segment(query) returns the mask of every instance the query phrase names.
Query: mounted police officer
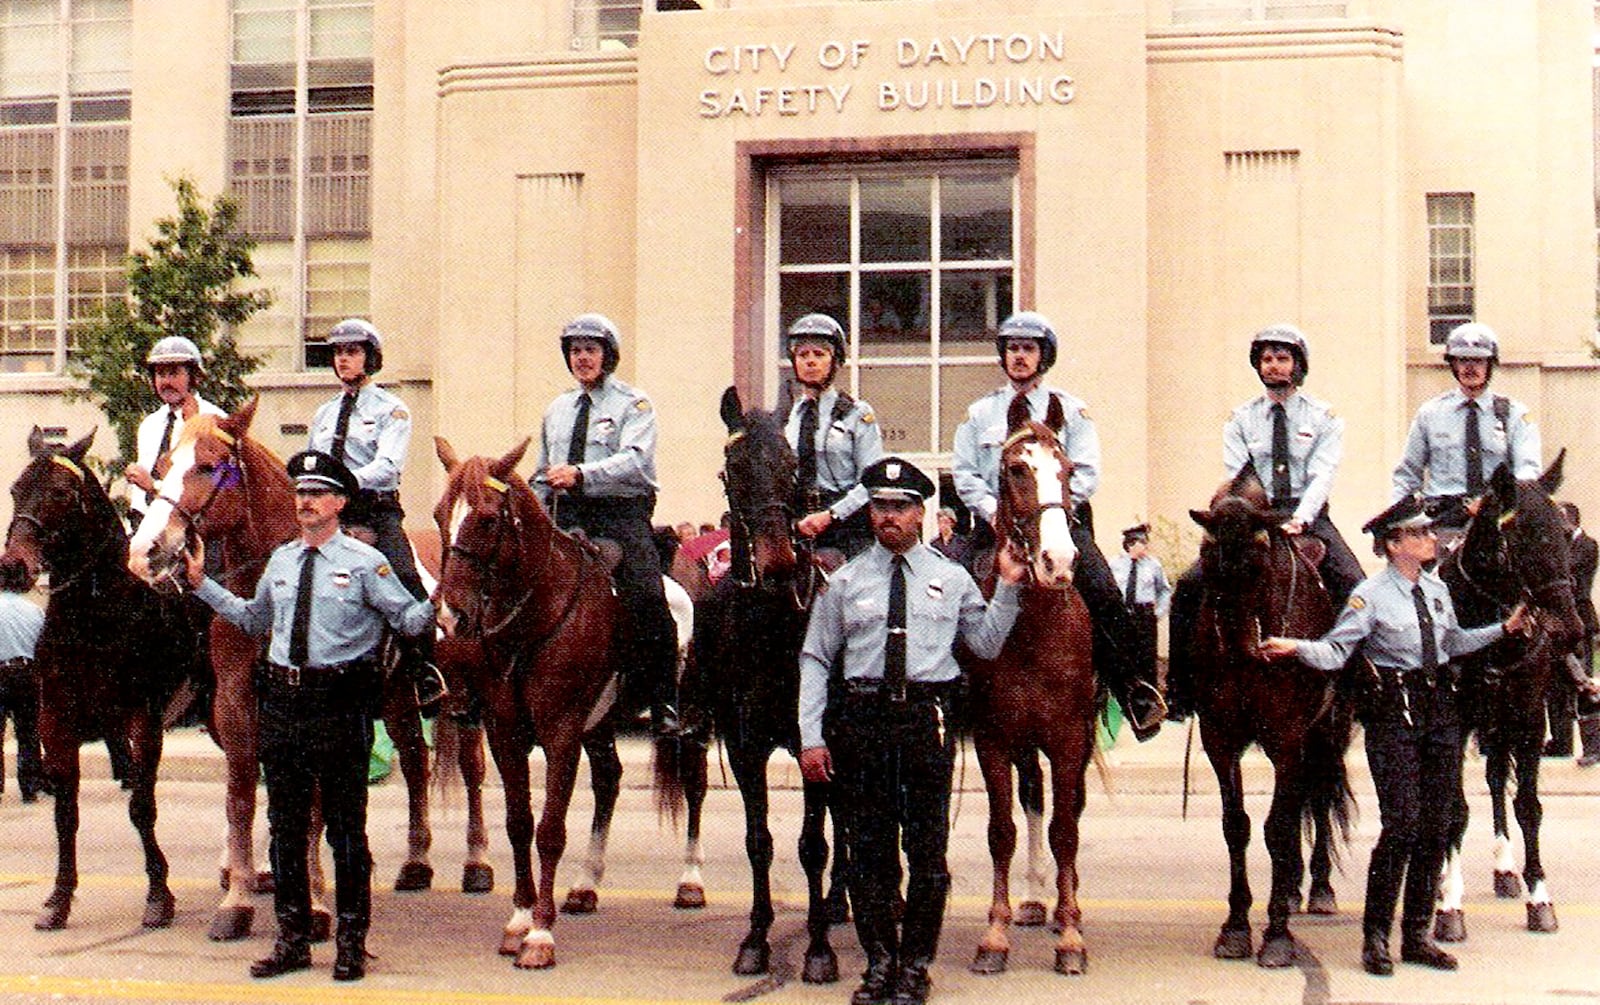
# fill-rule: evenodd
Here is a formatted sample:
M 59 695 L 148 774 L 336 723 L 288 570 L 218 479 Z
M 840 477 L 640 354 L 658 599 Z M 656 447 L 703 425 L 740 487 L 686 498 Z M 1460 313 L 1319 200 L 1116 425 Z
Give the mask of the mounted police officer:
M 1090 500 L 1100 478 L 1100 446 L 1097 431 L 1084 402 L 1064 391 L 1043 385 L 1043 377 L 1057 359 L 1057 334 L 1047 318 L 1037 312 L 1023 311 L 1006 318 L 996 333 L 996 350 L 1009 384 L 973 402 L 955 435 L 952 466 L 956 492 L 974 516 L 972 558 L 993 547 L 999 480 L 999 458 L 1008 433 L 1007 412 L 1014 398 L 1024 397 L 1032 417 L 1043 419 L 1052 396 L 1059 400 L 1066 423 L 1058 437 L 1073 466 L 1069 487 L 1075 510 L 1070 528 L 1079 554 L 1072 581 L 1087 604 L 1094 626 L 1094 664 L 1099 677 L 1119 700 L 1136 735 L 1143 741 L 1159 730 L 1166 708 L 1154 677 L 1142 676 L 1134 654 L 1134 631 L 1122 595 L 1094 538 Z
M 925 500 L 935 492 L 931 479 L 899 457 L 884 457 L 863 472 L 876 543 L 839 569 L 813 607 L 802 651 L 799 720 L 802 772 L 813 782 L 836 777 L 841 785 L 852 843 L 851 900 L 867 967 L 851 1005 L 921 1005 L 932 987 L 927 973 L 936 951 L 950 879 L 946 859 L 954 736 L 948 717 L 959 670 L 951 649 L 958 635 L 982 659 L 997 656 L 1017 616 L 1023 562 L 1008 551 L 996 556 L 1000 583 L 987 606 L 968 572 L 919 541 Z M 909 877 L 903 914 L 897 927 L 894 915 L 901 874 L 899 851 L 904 846 Z
M 851 558 L 871 544 L 872 534 L 867 517 L 867 492 L 860 482 L 862 472 L 882 456 L 882 434 L 869 405 L 832 386 L 847 356 L 845 337 L 840 324 L 827 314 L 813 313 L 799 318 L 788 330 L 785 346 L 801 395 L 790 411 L 784 434 L 799 457 L 798 484 L 801 517 L 795 528 L 801 536 L 815 540 L 817 548 L 834 548 Z
M 1388 942 L 1396 905 L 1404 883 L 1401 960 L 1437 969 L 1456 969 L 1456 958 L 1433 944 L 1430 933 L 1440 871 L 1448 844 L 1448 815 L 1436 810 L 1460 800 L 1462 787 L 1461 722 L 1457 707 L 1458 671 L 1449 661 L 1476 651 L 1521 628 L 1526 613 L 1520 604 L 1504 623 L 1469 629 L 1458 626 L 1447 585 L 1430 569 L 1438 549 L 1432 523 L 1422 496 L 1409 495 L 1392 505 L 1362 528 L 1374 536 L 1374 552 L 1388 561 L 1386 567 L 1356 587 L 1332 628 L 1318 641 L 1272 638 L 1263 641 L 1260 654 L 1268 660 L 1294 656 L 1307 665 L 1335 674 L 1358 652 L 1365 659 L 1353 664 L 1368 761 L 1379 800 L 1382 828 L 1369 865 L 1363 924 L 1362 966 L 1371 974 L 1385 976 L 1393 972 Z
M 328 453 L 306 451 L 292 457 L 287 468 L 294 482 L 300 535 L 271 554 L 252 600 L 242 599 L 203 575 L 203 542 L 188 559 L 187 573 L 196 595 L 249 635 L 271 634 L 266 660 L 258 672 L 261 762 L 266 782 L 278 934 L 272 953 L 251 966 L 252 977 L 267 978 L 310 967 L 310 895 L 307 871 L 310 812 L 314 792 L 319 792 L 335 867 L 337 916 L 335 980 L 359 980 L 365 973 L 365 942 L 370 919 L 370 856 L 366 832 L 368 752 L 373 740 L 372 717 L 382 698 L 382 680 L 376 657 L 385 625 L 409 637 L 430 632 L 436 615 L 431 602 L 412 596 L 380 551 L 340 532 L 340 513 L 360 489 L 356 477 Z
M 1517 479 L 1537 478 L 1542 470 L 1540 434 L 1526 406 L 1514 399 L 1487 391 L 1499 358 L 1498 338 L 1486 324 L 1471 322 L 1455 327 L 1446 338 L 1444 356 L 1459 386 L 1420 405 L 1410 429 L 1404 452 L 1393 473 L 1393 499 L 1399 499 L 1416 492 L 1424 493 L 1441 529 L 1458 531 L 1466 525 L 1476 500 L 1483 495 L 1493 470 L 1503 462 Z
M 221 408 L 200 396 L 197 389 L 205 376 L 203 359 L 196 344 L 184 336 L 169 336 L 156 341 L 146 356 L 145 367 L 155 393 L 164 403 L 141 421 L 136 434 L 136 459 L 123 473 L 130 487 L 129 500 L 132 522 L 137 525 L 156 490 L 152 472 L 157 462 L 177 441 L 182 432 L 184 422 L 198 414 L 226 415 Z
M 428 597 L 402 524 L 405 516 L 398 491 L 411 436 L 411 415 L 400 398 L 371 380 L 383 365 L 382 339 L 377 329 L 365 319 L 349 318 L 335 324 L 326 340 L 333 350 L 333 370 L 343 386 L 340 394 L 317 409 L 309 430 L 308 449 L 332 455 L 349 469 L 360 487 L 349 502 L 341 521 L 346 528 L 366 528 L 373 536 L 373 545 L 385 556 L 402 585 L 420 600 Z M 446 692 L 445 684 L 433 662 L 434 636 L 430 631 L 402 645 L 402 670 L 414 683 L 420 708 L 433 709 Z
M 631 615 L 636 658 L 630 664 L 641 669 L 656 733 L 677 736 L 681 727 L 675 705 L 676 635 L 662 585 L 662 571 L 651 524 L 658 488 L 655 459 L 657 436 L 656 416 L 648 395 L 613 376 L 620 359 L 620 337 L 616 325 L 604 315 L 586 312 L 570 321 L 561 331 L 560 344 L 568 368 L 580 385 L 556 397 L 543 416 L 539 465 L 529 482 L 563 530 L 582 529 L 590 538 L 614 540 L 623 553 L 615 572 L 618 595 Z

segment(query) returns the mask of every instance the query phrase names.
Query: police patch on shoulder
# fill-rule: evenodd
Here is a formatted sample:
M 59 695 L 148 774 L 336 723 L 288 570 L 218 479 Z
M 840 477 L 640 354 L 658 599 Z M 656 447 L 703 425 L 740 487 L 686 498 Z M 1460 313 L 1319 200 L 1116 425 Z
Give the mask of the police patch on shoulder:
M 1089 410 L 1085 405 L 1084 407 L 1080 407 L 1079 412 L 1080 417 L 1086 420 L 1090 419 Z
M 641 412 L 649 412 L 652 407 L 648 399 L 641 399 L 636 402 L 634 407 Z
M 405 420 L 409 418 L 409 413 L 404 407 L 396 407 L 391 413 L 391 418 L 395 420 Z
M 386 577 L 390 575 L 392 570 L 388 563 L 380 563 L 375 570 L 376 575 L 380 577 Z
M 1359 611 L 1365 608 L 1366 604 L 1365 600 L 1359 596 L 1351 596 L 1348 602 L 1350 609 Z
M 871 424 L 875 422 L 875 416 L 873 412 L 869 411 L 862 412 L 861 421 L 866 424 Z

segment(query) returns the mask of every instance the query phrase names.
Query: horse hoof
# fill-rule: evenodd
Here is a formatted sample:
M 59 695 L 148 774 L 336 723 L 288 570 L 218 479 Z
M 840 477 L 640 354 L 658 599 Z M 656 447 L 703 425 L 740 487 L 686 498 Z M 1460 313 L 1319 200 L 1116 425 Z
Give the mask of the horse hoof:
M 1462 942 L 1466 940 L 1466 931 L 1464 921 L 1464 912 L 1460 909 L 1437 910 L 1435 918 L 1434 933 L 1435 940 L 1441 942 Z
M 1307 914 L 1319 916 L 1332 916 L 1338 914 L 1337 900 L 1333 890 L 1316 890 L 1310 895 L 1306 907 Z
M 259 870 L 256 875 L 251 887 L 251 892 L 258 895 L 270 895 L 275 893 L 275 878 L 272 870 Z
M 1296 955 L 1294 939 L 1288 935 L 1264 939 L 1257 956 L 1258 966 L 1271 969 L 1287 967 L 1293 964 Z
M 1047 914 L 1045 905 L 1037 901 L 1024 901 L 1019 906 L 1015 914 L 1013 924 L 1019 927 L 1042 927 L 1046 922 Z
M 253 922 L 254 908 L 248 905 L 219 909 L 213 917 L 206 936 L 212 941 L 232 941 L 244 938 L 250 934 Z
M 219 886 L 222 892 L 227 892 L 230 888 L 230 873 L 228 869 L 224 867 L 219 869 Z
M 1008 951 L 1001 949 L 993 949 L 980 947 L 969 969 L 972 973 L 982 975 L 990 975 L 1002 973 L 1007 969 Z
M 1520 897 L 1522 893 L 1520 880 L 1516 874 L 1512 872 L 1494 871 L 1494 891 L 1496 896 L 1500 898 L 1515 898 Z
M 434 872 L 433 868 L 425 862 L 408 861 L 403 864 L 394 882 L 393 889 L 397 892 L 413 892 L 431 889 Z
M 328 941 L 331 934 L 332 922 L 331 915 L 325 910 L 313 910 L 310 915 L 308 940 L 313 943 L 319 943 Z
M 839 970 L 836 956 L 829 945 L 807 951 L 802 972 L 802 982 L 809 984 L 831 984 L 839 981 Z
M 733 967 L 733 973 L 740 976 L 749 976 L 767 973 L 770 966 L 770 950 L 765 941 L 752 942 L 748 941 L 740 945 Z
M 1552 903 L 1530 903 L 1526 905 L 1527 911 L 1527 928 L 1530 932 L 1543 933 L 1553 933 L 1558 931 L 1559 926 Z
M 514 965 L 519 969 L 548 969 L 555 965 L 555 956 L 553 944 L 545 943 L 537 943 L 524 946 L 518 955 Z
M 1232 930 L 1224 929 L 1219 935 L 1214 946 L 1213 953 L 1214 957 L 1220 959 L 1248 959 L 1252 953 L 1252 938 L 1249 930 Z
M 498 954 L 504 956 L 516 956 L 521 952 L 524 933 L 507 931 L 502 933 L 502 940 L 498 949 Z
M 175 917 L 175 899 L 171 891 L 163 891 L 147 898 L 145 910 L 141 920 L 141 927 L 155 929 L 169 927 Z
M 592 914 L 596 912 L 598 904 L 597 891 L 590 889 L 574 889 L 570 890 L 561 908 L 562 913 L 569 914 Z
M 704 888 L 698 884 L 679 884 L 673 906 L 680 910 L 694 910 L 703 909 L 707 904 Z
M 1054 971 L 1060 974 L 1072 976 L 1085 974 L 1087 967 L 1087 952 L 1082 949 L 1056 949 Z
M 70 912 L 72 899 L 70 894 L 54 893 L 45 902 L 34 923 L 35 930 L 54 931 L 64 929 Z
M 492 867 L 486 863 L 468 862 L 463 867 L 461 886 L 461 892 L 468 894 L 482 894 L 492 892 L 494 885 L 494 875 Z

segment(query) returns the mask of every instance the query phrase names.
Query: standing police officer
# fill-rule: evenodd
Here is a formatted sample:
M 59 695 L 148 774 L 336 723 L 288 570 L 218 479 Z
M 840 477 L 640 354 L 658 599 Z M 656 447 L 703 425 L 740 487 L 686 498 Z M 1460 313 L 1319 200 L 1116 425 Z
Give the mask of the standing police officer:
M 876 544 L 839 569 L 813 607 L 801 656 L 800 738 L 802 772 L 813 782 L 837 776 L 842 787 L 852 845 L 851 896 L 858 935 L 869 964 L 851 1005 L 918 1005 L 926 1000 L 949 884 L 946 856 L 954 738 L 948 719 L 959 670 L 951 649 L 958 635 L 982 659 L 997 656 L 1016 618 L 1024 564 L 1008 551 L 996 556 L 1000 582 L 987 606 L 968 572 L 919 541 L 925 499 L 934 494 L 933 482 L 911 463 L 886 456 L 863 472 Z M 899 852 L 904 845 L 909 876 L 904 912 L 898 928 L 893 914 L 901 875 Z M 830 692 L 830 679 L 842 672 L 841 687 Z
M 145 367 L 155 393 L 164 404 L 141 421 L 136 434 L 136 460 L 123 473 L 130 487 L 129 498 L 132 521 L 136 526 L 156 489 L 152 472 L 158 460 L 179 439 L 185 421 L 199 414 L 225 416 L 223 409 L 199 396 L 197 389 L 205 373 L 202 356 L 194 342 L 182 336 L 168 336 L 157 341 L 146 356 Z
M 1447 815 L 1436 810 L 1461 799 L 1462 766 L 1456 671 L 1448 661 L 1481 649 L 1522 626 L 1526 614 L 1520 604 L 1504 623 L 1468 629 L 1458 625 L 1446 584 L 1428 568 L 1436 558 L 1437 540 L 1422 497 L 1412 495 L 1398 501 L 1362 528 L 1374 536 L 1374 552 L 1388 560 L 1386 568 L 1359 584 L 1329 631 L 1318 641 L 1270 638 L 1261 644 L 1261 656 L 1272 660 L 1294 655 L 1309 666 L 1335 673 L 1358 651 L 1371 665 L 1362 668 L 1361 709 L 1367 756 L 1379 802 L 1382 827 L 1369 864 L 1363 927 L 1362 965 L 1371 975 L 1388 976 L 1393 968 L 1388 946 L 1395 907 L 1404 881 L 1401 960 L 1438 969 L 1456 969 L 1456 958 L 1433 944 L 1430 932 L 1441 865 L 1448 845 Z
M 1149 552 L 1149 524 L 1140 524 L 1122 531 L 1122 553 L 1109 560 L 1110 568 L 1134 625 L 1135 655 L 1141 674 L 1153 679 L 1157 675 L 1158 621 L 1167 614 L 1172 590 L 1160 560 Z
M 313 794 L 319 792 L 335 867 L 337 916 L 335 981 L 357 980 L 364 976 L 366 935 L 370 921 L 370 856 L 366 832 L 368 752 L 373 741 L 372 718 L 383 691 L 376 653 L 386 624 L 407 637 L 431 631 L 436 613 L 430 601 L 411 596 L 380 551 L 340 532 L 340 513 L 359 489 L 354 475 L 330 455 L 308 450 L 290 459 L 287 470 L 294 481 L 300 537 L 279 547 L 271 554 L 253 598 L 245 601 L 203 574 L 203 542 L 188 559 L 187 573 L 196 595 L 249 635 L 271 634 L 266 660 L 259 673 L 260 754 L 267 790 L 278 936 L 271 954 L 251 965 L 252 977 L 267 978 L 310 967 L 309 928 L 308 835 Z
M 561 330 L 560 342 L 566 365 L 580 386 L 555 398 L 543 417 L 539 466 L 529 482 L 562 529 L 581 528 L 590 538 L 608 538 L 619 544 L 623 555 L 615 572 L 618 594 L 632 618 L 636 659 L 632 662 L 642 670 L 655 731 L 661 735 L 679 735 L 680 725 L 675 704 L 676 634 L 664 593 L 662 571 L 651 524 L 658 487 L 655 464 L 657 425 L 650 397 L 613 376 L 620 359 L 620 336 L 614 323 L 602 314 L 588 313 L 576 317 Z
M 45 618 L 43 609 L 24 595 L 33 588 L 34 578 L 21 562 L 0 566 L 0 741 L 7 716 L 14 722 L 17 754 L 16 776 L 23 803 L 33 803 L 40 792 L 48 791 L 48 782 L 44 772 L 38 722 L 39 678 L 35 663 L 36 646 Z M 0 791 L 3 787 L 3 756 L 0 756 Z
M 411 547 L 403 528 L 404 512 L 400 502 L 399 487 L 411 435 L 410 412 L 398 397 L 370 380 L 383 366 L 382 339 L 377 329 L 366 320 L 351 317 L 334 325 L 326 341 L 333 349 L 333 370 L 343 386 L 340 395 L 318 407 L 310 427 L 308 449 L 329 454 L 348 468 L 359 485 L 341 520 L 345 527 L 370 529 L 375 547 L 384 555 L 402 585 L 417 599 L 426 599 L 427 592 L 417 571 Z M 402 646 L 402 668 L 414 683 L 420 708 L 433 708 L 448 691 L 433 661 L 434 635 L 429 631 Z
M 1073 465 L 1069 488 L 1075 510 L 1070 532 L 1079 554 L 1072 581 L 1087 605 L 1094 625 L 1094 664 L 1098 676 L 1119 700 L 1137 737 L 1143 741 L 1159 730 L 1166 708 L 1154 676 L 1142 676 L 1132 651 L 1135 644 L 1132 624 L 1105 558 L 1094 539 L 1090 499 L 1099 482 L 1100 446 L 1097 431 L 1084 402 L 1064 391 L 1043 385 L 1043 378 L 1057 358 L 1057 335 L 1047 318 L 1037 312 L 1022 311 L 1006 319 L 997 330 L 996 347 L 1008 384 L 974 402 L 954 437 L 952 475 L 958 495 L 975 516 L 970 557 L 993 545 L 999 481 L 999 458 L 1008 433 L 1008 410 L 1015 397 L 1025 398 L 1032 417 L 1043 420 L 1052 396 L 1060 402 L 1066 424 L 1059 434 L 1063 449 Z
M 795 528 L 801 536 L 815 540 L 817 548 L 834 548 L 852 558 L 871 543 L 872 534 L 866 514 L 867 492 L 859 481 L 866 468 L 882 456 L 882 435 L 870 405 L 831 385 L 847 356 L 844 334 L 838 322 L 828 315 L 813 312 L 798 319 L 787 331 L 786 348 L 801 395 L 792 407 L 784 433 L 797 454 L 801 517 Z
M 1444 356 L 1459 386 L 1420 405 L 1409 432 L 1405 449 L 1393 475 L 1393 500 L 1422 491 L 1441 529 L 1460 530 L 1471 516 L 1470 504 L 1481 497 L 1495 468 L 1503 462 L 1517 479 L 1537 478 L 1541 472 L 1541 438 L 1526 406 L 1512 398 L 1487 392 L 1499 356 L 1497 336 L 1489 326 L 1474 321 L 1454 327 L 1446 339 Z

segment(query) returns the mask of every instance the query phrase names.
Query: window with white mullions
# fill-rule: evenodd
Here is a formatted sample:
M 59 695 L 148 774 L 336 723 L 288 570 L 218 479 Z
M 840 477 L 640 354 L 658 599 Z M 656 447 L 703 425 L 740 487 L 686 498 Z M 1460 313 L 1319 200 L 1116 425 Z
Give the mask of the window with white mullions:
M 848 332 L 851 359 L 839 378 L 840 385 L 873 404 L 890 451 L 919 455 L 945 455 L 968 404 L 995 384 L 993 333 L 1015 306 L 1017 170 L 1014 160 L 968 162 L 906 162 L 890 166 L 779 168 L 768 175 L 768 328 L 778 387 L 791 377 L 779 350 L 782 332 L 801 315 L 817 310 L 835 317 Z
M 1472 193 L 1434 193 L 1427 195 L 1428 258 L 1428 306 L 1429 340 L 1432 345 L 1443 345 L 1451 328 L 1474 319 L 1475 311 L 1474 243 L 1474 197 Z

